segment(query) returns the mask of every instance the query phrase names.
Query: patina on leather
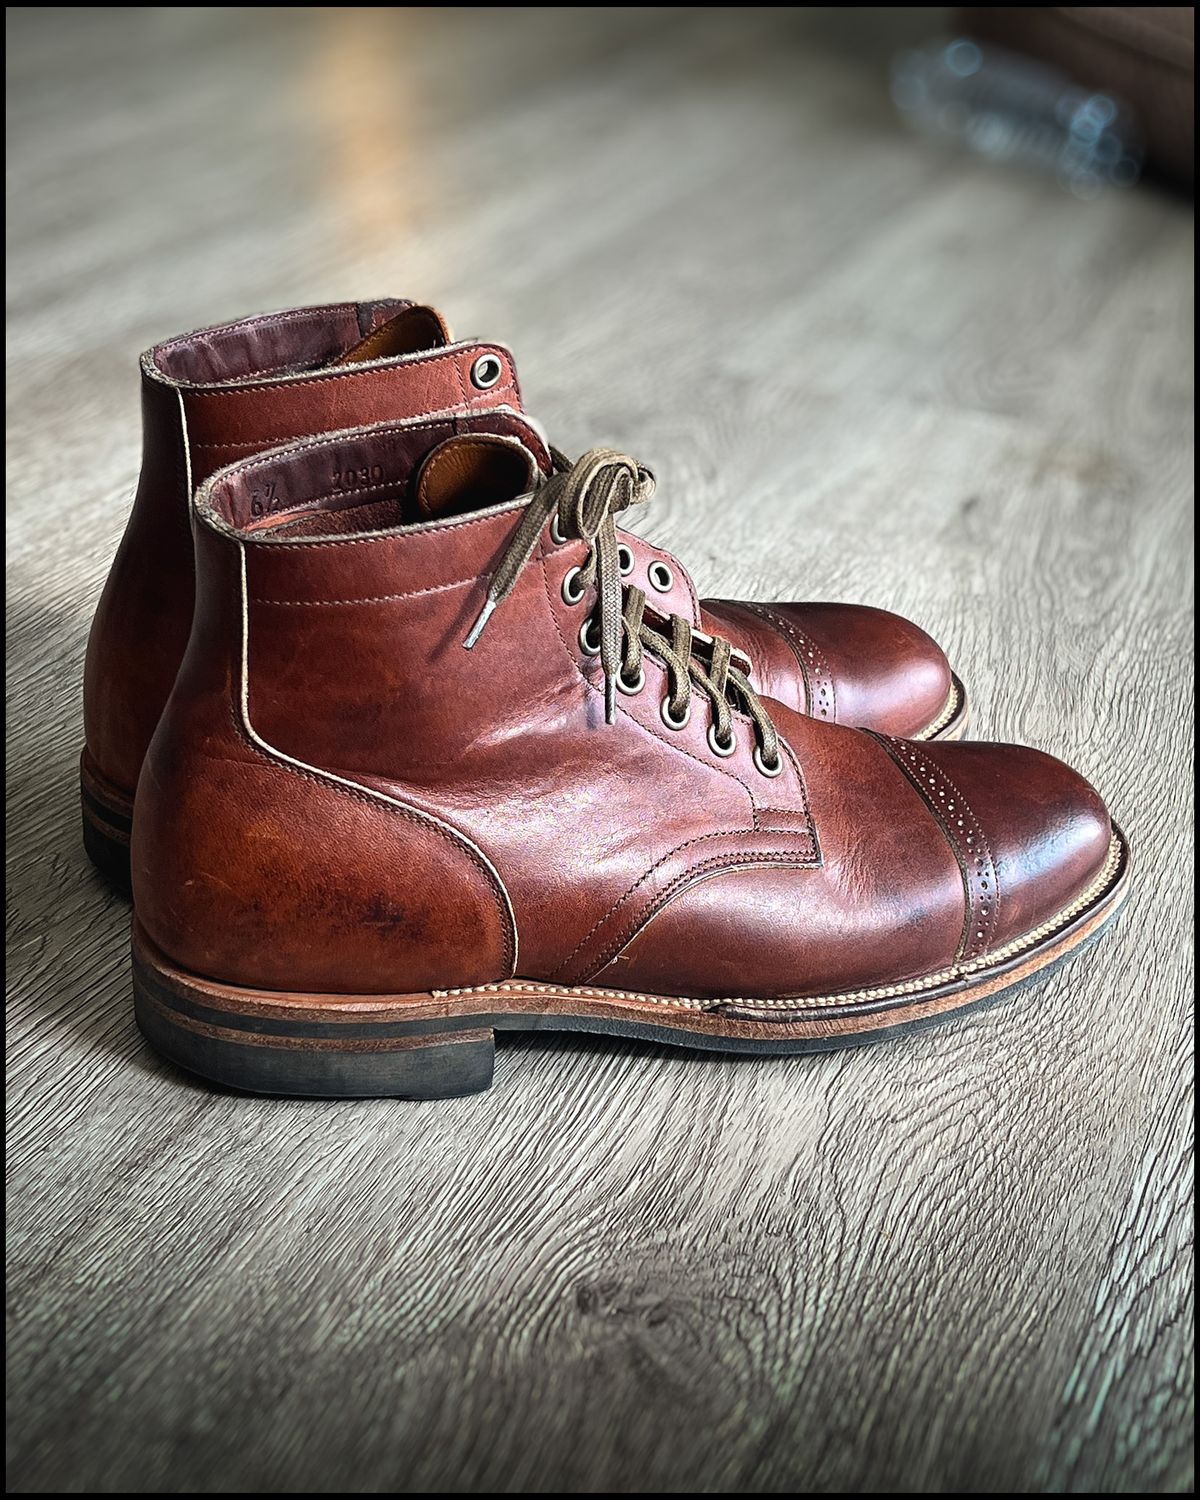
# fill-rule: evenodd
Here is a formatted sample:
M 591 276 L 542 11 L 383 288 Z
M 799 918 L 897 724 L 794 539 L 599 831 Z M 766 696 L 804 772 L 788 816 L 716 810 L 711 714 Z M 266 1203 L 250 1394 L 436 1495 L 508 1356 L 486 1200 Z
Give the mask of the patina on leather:
M 595 543 L 545 525 L 484 632 L 463 649 L 497 569 L 530 512 L 530 494 L 470 489 L 469 435 L 526 449 L 515 483 L 551 464 L 536 429 L 501 410 L 394 424 L 314 439 L 230 467 L 204 485 L 196 502 L 198 610 L 184 665 L 148 755 L 133 834 L 134 899 L 147 937 L 177 966 L 236 986 L 360 994 L 405 993 L 524 978 L 701 997 L 737 994 L 773 1001 L 911 980 L 994 951 L 1054 915 L 1095 880 L 1110 855 L 1111 823 L 1098 795 L 1071 770 L 1039 752 L 1008 746 L 916 746 L 831 724 L 763 699 L 778 737 L 779 773 L 760 765 L 753 717 L 729 701 L 733 744 L 727 755 L 712 744 L 713 710 L 700 698 L 679 727 L 671 725 L 672 662 L 646 649 L 636 691 L 618 692 L 614 722 L 605 722 L 604 673 L 587 628 L 598 594 L 572 588 Z M 453 466 L 472 497 L 461 505 L 443 491 L 433 520 L 416 503 L 423 456 L 459 439 Z M 354 503 L 330 485 L 330 474 L 366 468 L 385 476 L 369 501 L 370 529 L 353 530 Z M 268 485 L 281 502 L 267 526 L 256 526 L 255 500 Z
M 142 759 L 182 658 L 191 625 L 193 564 L 188 508 L 191 490 L 220 467 L 306 435 L 448 410 L 522 409 L 513 355 L 501 344 L 453 340 L 438 312 L 396 298 L 293 309 L 209 328 L 160 343 L 141 357 L 143 459 L 133 509 L 93 620 L 84 674 L 85 783 L 112 821 L 126 827 Z M 686 618 L 698 632 L 726 637 L 747 661 L 756 688 L 803 712 L 899 735 L 962 731 L 964 715 L 944 654 L 924 632 L 893 614 L 855 606 L 800 604 L 749 605 L 699 600 L 687 570 L 669 553 L 622 531 L 626 580 L 643 590 L 652 609 Z M 378 494 L 379 477 L 370 464 L 327 476 L 349 497 Z M 258 520 L 268 524 L 281 498 L 265 486 L 252 500 Z

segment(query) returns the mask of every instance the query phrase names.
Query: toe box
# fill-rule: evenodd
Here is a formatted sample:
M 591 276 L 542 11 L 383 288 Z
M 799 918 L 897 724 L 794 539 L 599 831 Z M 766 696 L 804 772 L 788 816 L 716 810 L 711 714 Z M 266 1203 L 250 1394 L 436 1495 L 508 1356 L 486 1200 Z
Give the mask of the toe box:
M 1114 829 L 1105 804 L 1088 782 L 1064 763 L 1037 750 L 1011 745 L 926 743 L 918 753 L 935 768 L 959 803 L 949 816 L 942 801 L 935 808 L 970 859 L 959 815 L 966 812 L 966 828 L 975 828 L 994 872 L 994 897 L 982 893 L 982 901 L 995 900 L 987 925 L 987 947 L 991 951 L 1057 917 L 1096 883 L 1109 861 Z
M 702 608 L 703 628 L 725 635 L 751 659 L 755 685 L 765 694 L 812 717 L 899 737 L 915 738 L 950 728 L 959 708 L 958 690 L 944 652 L 924 630 L 901 616 L 868 606 L 831 603 L 780 603 L 764 605 L 705 599 Z
M 779 612 L 814 642 L 826 659 L 836 692 L 836 722 L 903 737 L 915 737 L 928 730 L 945 713 L 955 687 L 949 663 L 940 646 L 920 627 L 899 615 L 869 606 L 821 603 L 779 606 Z

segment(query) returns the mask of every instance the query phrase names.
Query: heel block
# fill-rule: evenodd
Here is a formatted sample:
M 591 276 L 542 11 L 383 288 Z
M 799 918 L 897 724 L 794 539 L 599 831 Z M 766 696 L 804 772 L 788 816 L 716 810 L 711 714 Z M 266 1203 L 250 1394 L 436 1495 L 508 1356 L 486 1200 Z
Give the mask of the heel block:
M 171 968 L 135 927 L 133 962 L 134 1009 L 138 1026 L 153 1048 L 178 1066 L 218 1084 L 249 1093 L 332 1098 L 394 1097 L 414 1100 L 458 1097 L 488 1090 L 493 1078 L 495 1047 L 494 1030 L 444 1019 L 374 1020 L 360 1001 L 339 1003 L 339 997 L 240 995 L 234 988 L 189 979 Z M 413 1002 L 431 1001 L 433 996 L 413 996 Z

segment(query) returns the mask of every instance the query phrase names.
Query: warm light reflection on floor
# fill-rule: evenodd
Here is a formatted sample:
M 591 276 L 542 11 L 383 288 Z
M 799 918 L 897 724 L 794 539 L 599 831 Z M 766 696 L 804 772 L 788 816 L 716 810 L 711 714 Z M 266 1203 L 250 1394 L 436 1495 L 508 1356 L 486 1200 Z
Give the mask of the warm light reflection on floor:
M 316 134 L 325 146 L 319 166 L 319 187 L 350 258 L 362 263 L 389 249 L 409 225 L 420 156 L 412 147 L 411 74 L 402 61 L 414 53 L 423 23 L 418 11 L 353 8 L 343 10 L 314 10 L 306 13 L 311 33 L 311 60 L 298 80 L 304 111 L 316 114 Z

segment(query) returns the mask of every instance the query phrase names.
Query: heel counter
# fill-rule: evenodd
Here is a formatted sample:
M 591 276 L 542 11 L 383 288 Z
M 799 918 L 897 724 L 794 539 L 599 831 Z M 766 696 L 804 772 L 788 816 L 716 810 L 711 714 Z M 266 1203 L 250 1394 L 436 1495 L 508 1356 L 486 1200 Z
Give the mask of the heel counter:
M 150 377 L 143 367 L 141 381 L 143 437 L 142 464 L 135 499 L 91 624 L 84 667 L 84 738 L 93 763 L 106 780 L 132 797 L 142 762 L 183 657 L 191 626 L 194 591 L 194 574 L 186 457 L 177 397 L 174 388 Z
M 449 830 L 410 809 L 268 757 L 253 747 L 182 746 L 169 721 L 156 736 L 141 780 L 132 847 L 133 888 L 138 917 L 154 942 L 182 966 L 198 974 L 256 988 L 374 993 L 424 991 L 493 982 L 512 976 L 515 958 L 511 912 L 490 868 Z
M 175 962 L 197 974 L 256 988 L 373 993 L 425 991 L 501 981 L 515 972 L 516 938 L 511 906 L 497 874 L 477 847 L 450 826 L 391 797 L 286 758 L 257 741 L 242 718 L 241 560 L 236 543 L 199 525 L 196 538 L 200 585 L 191 643 L 141 772 L 132 840 L 133 891 L 139 919 L 153 942 Z

